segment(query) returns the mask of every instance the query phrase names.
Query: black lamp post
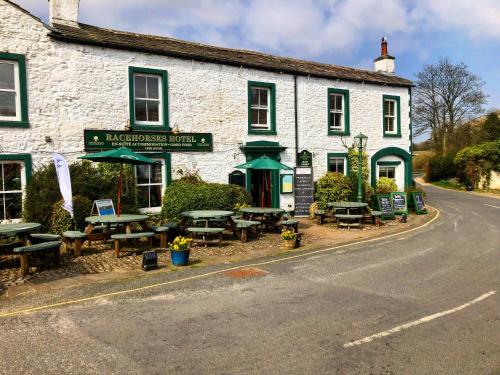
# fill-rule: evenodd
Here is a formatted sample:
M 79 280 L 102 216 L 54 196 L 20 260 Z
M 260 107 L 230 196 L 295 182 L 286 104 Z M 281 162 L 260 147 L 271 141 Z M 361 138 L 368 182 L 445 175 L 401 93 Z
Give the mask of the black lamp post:
M 355 144 L 358 148 L 358 168 L 357 172 L 358 176 L 358 180 L 357 201 L 362 203 L 363 199 L 362 186 L 362 174 L 363 150 L 366 146 L 368 137 L 365 135 L 361 133 L 360 133 L 354 137 L 355 141 Z

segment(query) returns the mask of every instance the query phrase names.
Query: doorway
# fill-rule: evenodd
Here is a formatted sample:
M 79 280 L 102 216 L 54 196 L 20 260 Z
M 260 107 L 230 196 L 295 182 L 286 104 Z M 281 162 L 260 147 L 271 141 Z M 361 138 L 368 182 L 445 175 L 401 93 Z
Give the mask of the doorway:
M 261 207 L 273 207 L 272 190 L 272 175 L 273 171 L 269 170 L 252 170 L 250 180 L 250 193 L 252 197 L 252 202 L 254 206 Z

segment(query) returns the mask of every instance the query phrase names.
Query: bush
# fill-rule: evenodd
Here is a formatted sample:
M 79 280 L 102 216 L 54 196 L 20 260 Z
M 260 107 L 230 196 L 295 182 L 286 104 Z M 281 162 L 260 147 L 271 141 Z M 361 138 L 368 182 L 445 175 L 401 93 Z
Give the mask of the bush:
M 226 210 L 233 211 L 242 205 L 251 203 L 251 198 L 249 193 L 243 188 L 239 186 L 231 184 L 205 183 L 198 183 L 194 184 L 181 182 L 176 181 L 166 188 L 163 200 L 162 211 L 162 216 L 165 220 L 172 221 L 177 221 L 181 219 L 181 212 L 192 210 Z
M 54 164 L 50 163 L 43 166 L 33 173 L 31 180 L 26 187 L 26 195 L 23 206 L 23 218 L 29 222 L 37 222 L 42 224 L 42 230 L 48 230 L 51 222 L 52 207 L 61 197 Z M 96 166 L 86 160 L 69 165 L 73 194 L 88 198 L 92 201 L 97 199 L 108 198 L 113 199 L 115 206 L 117 197 L 119 168 L 119 164 L 102 163 Z M 135 179 L 132 166 L 128 165 L 124 167 L 122 203 L 122 212 L 136 212 L 135 199 Z
M 351 182 L 349 178 L 343 174 L 334 172 L 335 173 L 328 172 L 327 174 L 319 179 L 317 183 L 317 188 L 316 199 L 320 208 L 325 210 L 327 202 L 345 201 L 349 200 L 351 193 L 352 193 Z
M 66 210 L 62 208 L 63 200 L 61 200 L 55 203 L 52 210 L 51 218 L 50 233 L 61 234 L 65 231 L 70 230 L 82 230 L 86 227 L 85 219 L 90 213 L 92 206 L 92 201 L 88 198 L 80 196 L 73 196 L 73 209 L 74 217 L 72 218 Z
M 455 155 L 451 153 L 446 155 L 437 154 L 429 158 L 428 162 L 425 168 L 425 174 L 424 178 L 426 182 L 432 182 L 441 180 L 445 180 L 456 176 L 456 169 L 455 165 L 454 160 Z
M 398 191 L 398 188 L 396 184 L 392 179 L 385 177 L 380 177 L 377 182 L 376 187 L 376 193 L 379 194 L 387 194 L 389 193 Z
M 484 179 L 483 184 L 483 189 L 488 189 L 491 181 L 491 173 L 493 170 L 500 171 L 500 139 L 497 140 L 465 148 L 458 152 L 454 160 L 458 171 L 459 171 L 458 176 L 460 181 L 466 184 L 471 184 L 477 188 L 481 179 Z

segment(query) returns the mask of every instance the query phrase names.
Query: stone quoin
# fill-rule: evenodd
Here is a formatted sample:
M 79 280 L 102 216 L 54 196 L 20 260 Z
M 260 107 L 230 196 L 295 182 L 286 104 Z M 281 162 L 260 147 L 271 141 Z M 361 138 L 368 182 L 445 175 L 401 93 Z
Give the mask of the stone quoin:
M 165 188 L 177 170 L 197 170 L 204 181 L 227 183 L 236 166 L 259 156 L 266 155 L 290 167 L 298 166 L 297 155 L 306 149 L 311 155 L 314 181 L 330 170 L 349 174 L 346 145 L 353 145 L 353 136 L 361 132 L 368 136 L 367 149 L 372 184 L 381 176 L 393 178 L 401 190 L 411 181 L 411 135 L 410 124 L 411 82 L 394 74 L 394 57 L 388 55 L 386 38 L 382 39 L 381 56 L 375 59 L 373 71 L 305 61 L 240 50 L 216 47 L 173 39 L 105 29 L 78 23 L 79 0 L 50 0 L 50 26 L 9 0 L 0 0 L 0 167 L 19 182 L 0 187 L 0 221 L 20 218 L 22 196 L 32 170 L 52 161 L 52 152 L 61 153 L 70 164 L 87 151 L 98 151 L 100 142 L 118 145 L 128 142 L 146 155 L 152 152 L 161 163 L 161 181 L 153 181 Z M 280 193 L 280 176 L 294 171 L 262 173 L 243 170 L 245 178 L 240 179 L 255 198 L 268 193 L 265 204 L 286 209 L 294 207 L 294 195 Z M 104 140 L 97 135 L 87 138 L 84 132 L 109 131 Z M 158 211 L 160 207 L 141 207 L 145 211 Z M 141 170 L 152 178 L 155 171 Z

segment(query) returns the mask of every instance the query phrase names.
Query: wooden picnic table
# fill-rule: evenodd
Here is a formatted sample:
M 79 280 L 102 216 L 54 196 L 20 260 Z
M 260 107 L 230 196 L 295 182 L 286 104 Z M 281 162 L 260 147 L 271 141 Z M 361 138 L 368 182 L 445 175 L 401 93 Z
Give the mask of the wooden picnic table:
M 90 216 L 85 218 L 85 220 L 88 224 L 85 230 L 86 235 L 91 235 L 93 230 L 96 225 L 106 225 L 108 229 L 112 225 L 123 225 L 125 228 L 125 232 L 128 234 L 132 233 L 132 224 L 136 223 L 140 225 L 142 230 L 146 230 L 148 229 L 145 223 L 148 218 L 148 215 L 124 214 L 120 215 L 112 215 Z
M 334 202 L 330 203 L 327 203 L 327 207 L 332 207 L 336 211 L 344 210 L 347 212 L 344 214 L 340 214 L 336 213 L 335 216 L 337 220 L 337 227 L 346 226 L 349 230 L 351 226 L 362 227 L 362 219 L 363 217 L 362 210 L 366 208 L 369 204 L 362 202 Z M 354 214 L 351 210 L 355 210 Z
M 31 244 L 31 233 L 37 230 L 42 226 L 38 223 L 16 223 L 14 224 L 4 224 L 0 225 L 0 237 L 7 237 L 16 236 L 22 241 L 24 246 L 27 246 Z
M 243 216 L 246 220 L 255 221 L 261 221 L 262 226 L 266 226 L 277 227 L 278 222 L 281 221 L 282 216 L 285 212 L 285 210 L 280 208 L 258 207 L 247 207 L 241 209 Z
M 234 213 L 232 211 L 218 210 L 194 210 L 190 211 L 185 211 L 180 214 L 183 218 L 181 221 L 181 226 L 185 226 L 190 220 L 205 220 L 205 227 L 208 228 L 210 219 L 226 219 L 232 222 L 231 217 Z

